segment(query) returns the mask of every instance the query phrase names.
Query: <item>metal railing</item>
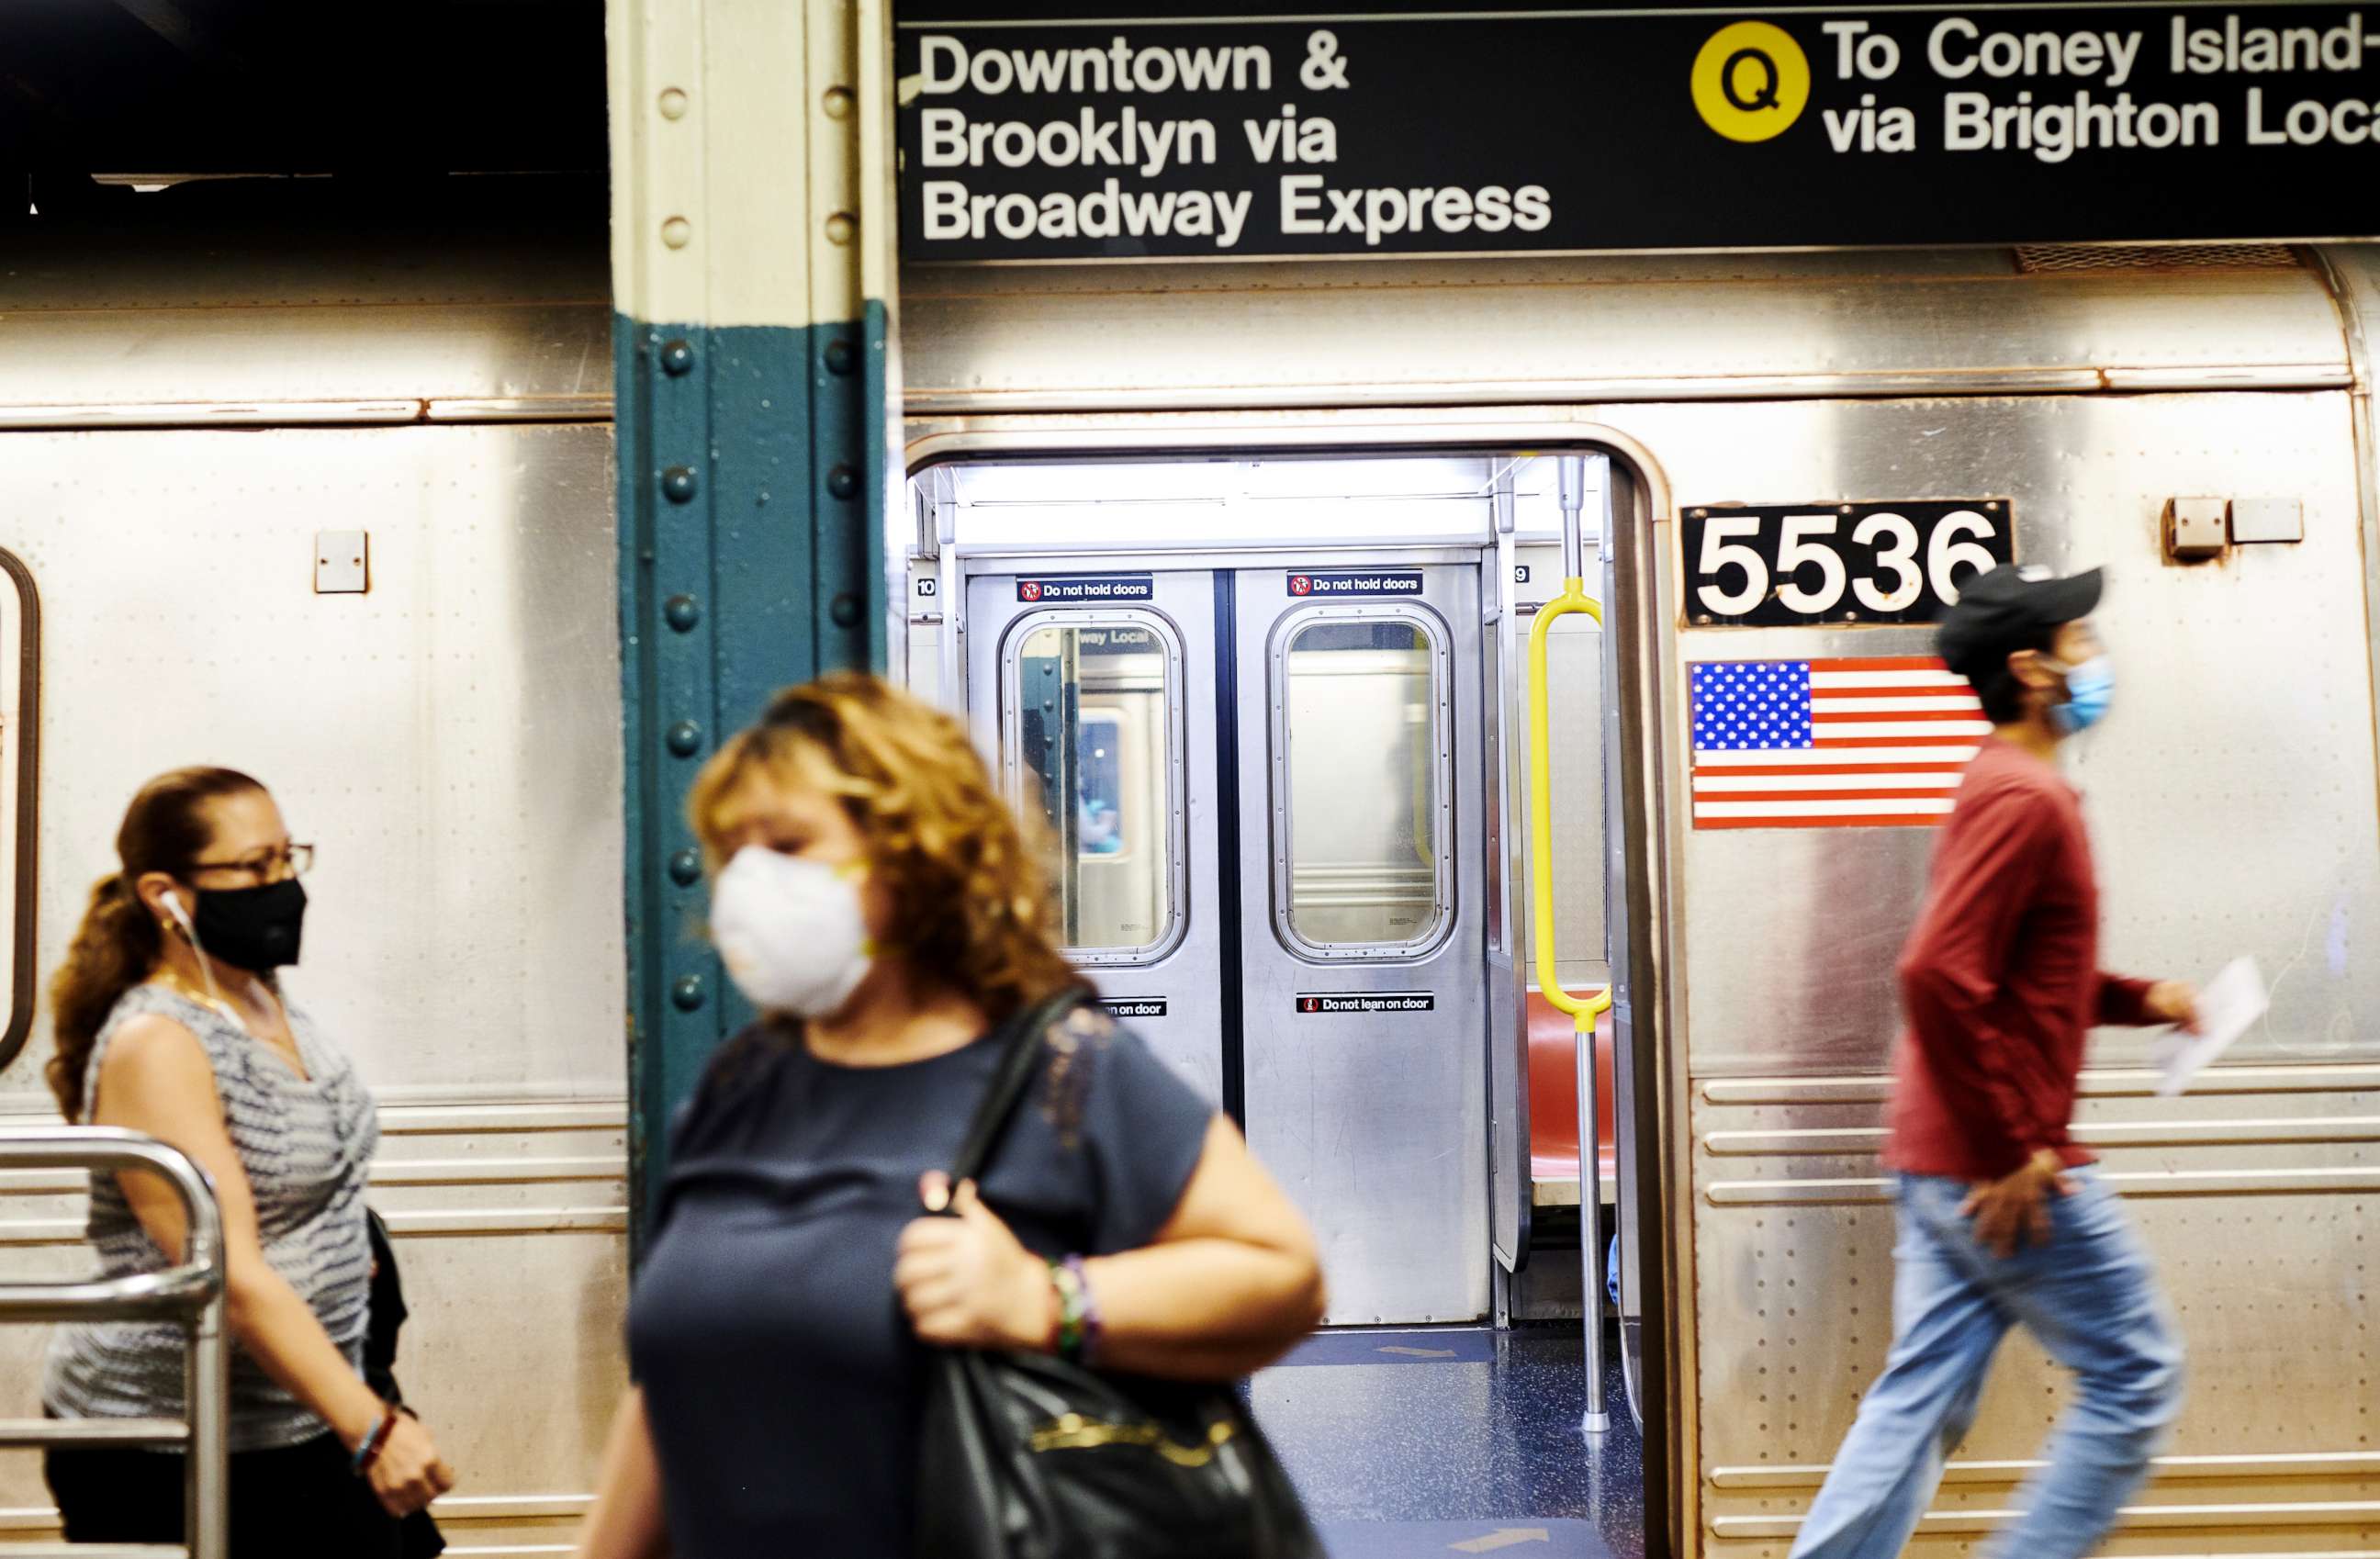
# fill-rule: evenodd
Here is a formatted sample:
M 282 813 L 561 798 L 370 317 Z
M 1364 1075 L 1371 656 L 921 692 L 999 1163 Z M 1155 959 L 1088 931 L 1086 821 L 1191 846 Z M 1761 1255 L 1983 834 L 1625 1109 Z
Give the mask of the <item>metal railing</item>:
M 220 1214 L 212 1186 L 200 1169 L 183 1153 L 141 1134 L 111 1127 L 0 1128 L 0 1168 L 79 1168 L 97 1173 L 148 1169 L 173 1185 L 185 1205 L 187 1232 L 181 1262 L 162 1271 L 107 1280 L 57 1283 L 0 1282 L 0 1323 L 120 1319 L 171 1320 L 181 1324 L 187 1336 L 183 1419 L 0 1419 L 0 1447 L 177 1446 L 185 1452 L 185 1544 L 42 1544 L 0 1548 L 7 1559 L 227 1559 L 227 1384 L 229 1359 L 225 1311 L 225 1252 Z

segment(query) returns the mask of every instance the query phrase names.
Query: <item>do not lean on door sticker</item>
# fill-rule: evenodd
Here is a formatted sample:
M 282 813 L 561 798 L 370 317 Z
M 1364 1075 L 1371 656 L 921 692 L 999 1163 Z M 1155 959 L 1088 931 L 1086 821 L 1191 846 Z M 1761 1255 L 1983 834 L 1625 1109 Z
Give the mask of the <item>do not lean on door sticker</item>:
M 1931 657 L 1695 661 L 1688 664 L 1692 714 L 1694 826 L 1697 828 L 1937 827 L 1949 814 L 1964 768 L 1991 728 L 1968 682 Z

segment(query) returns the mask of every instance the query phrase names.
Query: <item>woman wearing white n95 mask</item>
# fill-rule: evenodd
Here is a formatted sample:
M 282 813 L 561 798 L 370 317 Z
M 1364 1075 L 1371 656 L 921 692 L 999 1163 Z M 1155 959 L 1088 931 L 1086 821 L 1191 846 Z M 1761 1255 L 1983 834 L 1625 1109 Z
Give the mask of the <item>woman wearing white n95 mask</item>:
M 865 875 L 852 863 L 840 867 L 747 843 L 720 874 L 713 890 L 712 937 L 730 974 L 757 1008 L 802 1019 L 823 1018 L 844 1007 L 868 973 L 875 952 L 856 886 Z
M 910 1552 L 913 1510 L 938 1492 L 917 1487 L 917 1430 L 930 1347 L 1062 1350 L 1136 1375 L 1226 1381 L 1273 1360 L 1318 1319 L 1322 1287 L 1311 1237 L 1232 1128 L 1136 1040 L 1092 1010 L 1052 1023 L 1033 1081 L 980 1188 L 941 1183 L 1005 1046 L 1001 1027 L 1080 981 L 1050 939 L 1043 876 L 959 725 L 870 678 L 842 674 L 780 695 L 761 722 L 726 744 L 696 782 L 689 811 L 715 866 L 711 930 L 730 973 L 764 1016 L 717 1055 L 673 1133 L 669 1172 L 630 1309 L 633 1388 L 619 1410 L 581 1553 L 585 1559 L 749 1559 L 794 1553 L 896 1557 Z

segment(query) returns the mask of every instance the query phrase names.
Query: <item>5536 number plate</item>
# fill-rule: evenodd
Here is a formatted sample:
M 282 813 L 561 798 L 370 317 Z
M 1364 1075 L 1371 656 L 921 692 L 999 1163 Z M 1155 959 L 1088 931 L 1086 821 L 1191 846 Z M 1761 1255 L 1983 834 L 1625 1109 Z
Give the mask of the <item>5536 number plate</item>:
M 1687 508 L 1682 516 L 1684 614 L 1693 625 L 1803 625 L 1830 623 L 1913 623 L 1936 621 L 1957 599 L 1959 586 L 1974 574 L 2012 560 L 2012 513 L 2006 499 Z

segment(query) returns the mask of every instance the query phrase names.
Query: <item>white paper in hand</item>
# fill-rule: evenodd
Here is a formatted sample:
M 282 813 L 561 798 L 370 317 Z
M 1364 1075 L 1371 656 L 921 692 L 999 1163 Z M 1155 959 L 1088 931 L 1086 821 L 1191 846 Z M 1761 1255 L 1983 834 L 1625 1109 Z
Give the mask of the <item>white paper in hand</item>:
M 2152 1061 L 2163 1073 L 2156 1092 L 2165 1097 L 2179 1094 L 2198 1072 L 2216 1059 L 2265 1013 L 2269 1000 L 2260 971 L 2252 957 L 2233 961 L 2198 990 L 2196 999 L 2200 1028 L 2195 1034 L 2174 1029 L 2159 1038 L 2152 1048 Z

